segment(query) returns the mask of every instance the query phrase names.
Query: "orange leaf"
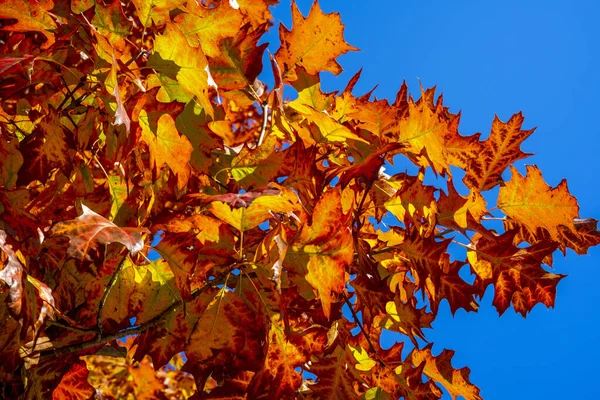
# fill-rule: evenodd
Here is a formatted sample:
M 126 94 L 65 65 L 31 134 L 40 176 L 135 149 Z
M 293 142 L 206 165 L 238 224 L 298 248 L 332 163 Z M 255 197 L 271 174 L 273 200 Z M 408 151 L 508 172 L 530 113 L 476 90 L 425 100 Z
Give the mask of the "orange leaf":
M 438 224 L 461 231 L 468 228 L 469 229 L 481 231 L 485 229 L 479 224 L 482 216 L 488 214 L 486 203 L 484 198 L 478 191 L 473 191 L 466 197 L 461 196 L 456 190 L 451 180 L 447 183 L 448 189 L 448 195 L 440 191 L 440 196 L 437 204 L 439 211 L 437 218 Z M 476 226 L 469 222 L 475 222 Z
M 343 214 L 341 202 L 341 194 L 339 189 L 333 189 L 322 196 L 315 207 L 312 217 L 312 223 L 303 226 L 298 238 L 293 244 L 293 251 L 288 250 L 287 256 L 294 254 L 306 268 L 306 279 L 317 292 L 323 306 L 323 311 L 326 317 L 330 316 L 332 302 L 336 300 L 334 295 L 343 293 L 347 278 L 346 267 L 354 260 L 354 255 L 352 234 L 348 225 L 348 215 Z
M 509 182 L 501 187 L 498 197 L 498 207 L 509 217 L 522 225 L 528 230 L 535 233 L 538 229 L 542 228 L 547 230 L 552 240 L 560 241 L 559 227 L 563 226 L 572 231 L 575 231 L 574 219 L 578 217 L 579 207 L 575 198 L 569 193 L 566 181 L 561 181 L 557 187 L 552 188 L 545 183 L 539 169 L 533 165 L 528 165 L 526 177 L 521 176 L 515 167 L 511 167 L 512 177 Z
M 237 203 L 237 199 L 230 205 L 221 201 L 213 201 L 210 205 L 209 210 L 218 218 L 226 222 L 238 230 L 243 231 L 249 230 L 259 225 L 263 222 L 271 218 L 277 213 L 290 213 L 300 210 L 300 206 L 297 195 L 288 188 L 279 187 L 279 193 L 274 195 L 259 195 L 246 204 L 243 197 L 253 192 L 249 192 L 240 196 L 241 203 Z
M 89 400 L 95 393 L 95 389 L 87 382 L 88 374 L 88 370 L 85 365 L 76 362 L 66 374 L 62 376 L 61 381 L 52 393 L 53 400 Z
M 264 33 L 265 26 L 259 27 L 258 29 L 251 31 L 249 24 L 236 31 L 236 36 L 231 38 L 226 38 L 221 41 L 219 45 L 219 52 L 214 57 L 210 57 L 210 70 L 215 81 L 221 89 L 228 90 L 234 90 L 247 89 L 252 86 L 255 80 L 263 69 L 262 58 L 264 51 L 268 44 L 264 43 L 258 46 L 258 42 Z
M 421 98 L 415 103 L 411 97 L 407 102 L 407 110 L 389 136 L 406 145 L 407 155 L 419 165 L 424 167 L 431 166 L 435 172 L 440 174 L 449 173 L 449 156 L 446 144 L 447 137 L 451 135 L 459 117 L 450 114 L 442 104 L 442 99 L 440 95 L 435 105 L 433 101 L 435 87 L 422 92 Z
M 489 238 L 476 234 L 473 238 L 474 244 L 467 251 L 468 260 L 477 275 L 474 285 L 479 287 L 482 294 L 490 283 L 495 285 L 495 292 L 493 304 L 501 315 L 513 303 L 515 310 L 525 316 L 539 301 L 548 307 L 553 307 L 557 284 L 565 275 L 549 273 L 542 268 L 541 264 L 558 246 L 556 242 L 546 241 L 541 241 L 529 247 L 518 248 L 512 244 L 517 231 L 513 230 L 495 238 Z
M 465 168 L 467 172 L 463 180 L 467 187 L 480 191 L 486 191 L 503 182 L 502 174 L 507 167 L 516 161 L 531 155 L 521 151 L 520 146 L 522 142 L 534 132 L 534 129 L 530 130 L 520 130 L 524 119 L 522 112 L 512 116 L 508 122 L 504 123 L 496 115 L 493 122 L 490 136 L 487 140 L 480 142 L 481 148 L 469 159 Z
M 142 136 L 141 140 L 148 144 L 151 163 L 155 169 L 159 169 L 166 163 L 177 177 L 177 183 L 178 189 L 182 189 L 186 186 L 191 172 L 189 164 L 193 150 L 189 140 L 178 132 L 173 119 L 169 114 L 163 114 L 158 120 L 157 125 L 154 130 L 146 110 L 141 110 L 139 117 L 139 122 L 142 129 Z
M 211 86 L 215 87 L 206 58 L 200 47 L 197 43 L 189 44 L 185 36 L 175 24 L 167 23 L 164 33 L 156 37 L 154 45 L 154 52 L 148 60 L 148 67 L 154 68 L 159 74 L 163 93 L 159 92 L 157 96 L 165 96 L 165 92 L 173 85 L 173 79 L 186 92 L 195 97 L 209 115 L 213 114 L 213 107 L 208 96 L 208 91 Z M 190 100 L 178 99 L 184 102 Z M 173 100 L 168 98 L 167 103 Z
M 54 32 L 56 32 L 57 27 L 49 12 L 54 8 L 54 1 L 50 0 L 36 1 L 38 0 L 28 0 L 15 2 L 2 1 L 0 4 L 0 19 L 16 19 L 17 23 L 10 25 L 3 25 L 2 30 L 21 32 L 40 32 L 48 39 L 41 47 L 45 49 L 49 48 L 55 41 Z
M 185 0 L 154 0 L 150 1 L 146 0 L 132 0 L 132 2 L 136 8 L 140 22 L 147 28 L 153 25 L 161 26 L 170 21 L 170 17 L 169 15 L 170 11 L 175 9 L 185 2 Z
M 277 313 L 271 320 L 271 328 L 268 334 L 268 348 L 263 368 L 256 374 L 250 386 L 250 397 L 256 392 L 260 393 L 264 391 L 268 391 L 268 397 L 275 399 L 291 395 L 298 390 L 302 382 L 302 375 L 294 369 L 299 367 L 310 359 L 311 354 L 318 353 L 322 351 L 327 339 L 325 329 L 307 329 L 303 332 L 294 330 L 286 336 L 283 322 Z
M 434 344 L 428 344 L 423 350 L 414 349 L 407 358 L 416 366 L 424 364 L 423 374 L 437 383 L 441 384 L 450 394 L 453 400 L 460 396 L 467 400 L 481 400 L 480 391 L 476 386 L 470 383 L 469 378 L 470 370 L 466 367 L 459 369 L 453 369 L 451 360 L 454 355 L 454 351 L 444 350 L 437 356 L 433 356 L 431 350 Z
M 284 82 L 291 82 L 297 79 L 296 68 L 300 65 L 312 76 L 322 71 L 329 71 L 337 75 L 343 70 L 335 59 L 339 56 L 349 51 L 355 51 L 359 49 L 347 44 L 343 39 L 343 33 L 344 27 L 340 19 L 339 13 L 324 14 L 315 0 L 307 18 L 303 18 L 295 2 L 292 2 L 292 11 L 293 27 L 290 31 L 281 24 L 279 30 L 281 46 L 274 56 L 283 70 Z

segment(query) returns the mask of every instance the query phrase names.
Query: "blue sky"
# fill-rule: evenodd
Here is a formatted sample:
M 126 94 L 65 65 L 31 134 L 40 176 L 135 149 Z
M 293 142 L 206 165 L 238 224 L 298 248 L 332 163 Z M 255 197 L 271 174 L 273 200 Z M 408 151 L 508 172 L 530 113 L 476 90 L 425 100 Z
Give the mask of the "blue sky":
M 517 111 L 524 111 L 526 130 L 537 126 L 537 132 L 524 143 L 523 150 L 536 155 L 517 164 L 522 173 L 526 163 L 539 165 L 547 183 L 554 186 L 566 177 L 571 193 L 579 199 L 581 217 L 600 218 L 600 180 L 595 159 L 600 152 L 600 126 L 596 123 L 600 80 L 600 25 L 597 20 L 600 10 L 600 3 L 592 1 L 413 1 L 380 0 L 376 2 L 320 0 L 324 12 L 339 11 L 346 27 L 345 40 L 362 51 L 339 57 L 344 71 L 339 77 L 323 73 L 323 88 L 327 91 L 342 89 L 350 77 L 362 66 L 363 74 L 354 94 L 362 94 L 378 84 L 375 96 L 392 100 L 402 81 L 406 80 L 412 93 L 419 96 L 419 78 L 424 87 L 436 86 L 453 113 L 462 110 L 460 133 L 483 132 L 486 138 L 495 113 L 504 121 Z M 555 310 L 537 305 L 525 320 L 510 308 L 500 319 L 491 304 L 493 292 L 488 289 L 478 313 L 459 312 L 453 318 L 447 306 L 442 307 L 433 329 L 425 333 L 438 353 L 444 348 L 455 350 L 454 367 L 471 367 L 471 381 L 479 386 L 485 399 L 600 399 L 595 383 L 600 353 L 600 292 L 597 288 L 597 275 L 600 271 L 600 250 L 596 248 L 589 255 L 578 257 L 573 252 L 555 257 L 555 272 L 569 274 L 559 285 Z M 276 21 L 291 27 L 289 1 L 284 0 L 275 10 Z M 306 16 L 312 1 L 298 1 L 301 10 Z M 271 53 L 277 49 L 277 36 L 269 36 Z

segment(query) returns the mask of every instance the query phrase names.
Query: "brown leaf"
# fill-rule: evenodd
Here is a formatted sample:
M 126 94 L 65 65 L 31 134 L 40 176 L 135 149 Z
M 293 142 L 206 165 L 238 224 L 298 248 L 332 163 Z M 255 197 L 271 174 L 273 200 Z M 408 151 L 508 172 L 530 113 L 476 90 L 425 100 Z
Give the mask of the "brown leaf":
M 9 306 L 16 316 L 21 313 L 22 303 L 23 284 L 24 274 L 23 267 L 12 248 L 12 246 L 6 243 L 7 235 L 5 231 L 0 230 L 0 249 L 6 254 L 8 261 L 7 263 L 0 272 L 0 279 L 2 279 L 4 285 L 8 286 L 10 301 Z

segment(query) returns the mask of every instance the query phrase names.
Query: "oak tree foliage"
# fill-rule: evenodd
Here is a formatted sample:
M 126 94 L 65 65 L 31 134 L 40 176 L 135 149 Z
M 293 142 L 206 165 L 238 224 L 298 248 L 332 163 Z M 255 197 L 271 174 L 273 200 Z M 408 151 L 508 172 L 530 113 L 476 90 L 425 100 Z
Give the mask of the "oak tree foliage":
M 523 115 L 517 113 L 507 121 L 494 118 L 489 138 L 459 133 L 460 114 L 452 114 L 432 89 L 422 90 L 415 101 L 404 83 L 393 102 L 353 93 L 360 71 L 340 92 L 326 93 L 320 87 L 320 72 L 341 73 L 338 56 L 357 49 L 345 42 L 339 13 L 324 14 L 316 1 L 305 17 L 292 2 L 292 27 L 278 26 L 281 45 L 275 50 L 261 39 L 274 26 L 270 9 L 278 0 L 1 0 L 0 5 L 0 325 L 0 397 L 71 399 L 242 399 L 304 398 L 309 399 L 438 399 L 444 388 L 453 398 L 480 399 L 479 389 L 469 381 L 469 369 L 452 366 L 453 351 L 433 352 L 426 335 L 444 300 L 452 311 L 475 312 L 486 288 L 494 286 L 493 304 L 501 315 L 511 306 L 524 317 L 538 302 L 552 308 L 561 275 L 551 272 L 554 251 L 571 249 L 581 255 L 600 242 L 595 219 L 579 219 L 577 202 L 563 181 L 554 189 L 546 184 L 538 167 L 530 164 L 523 175 L 513 164 L 528 156 L 519 146 L 534 130 L 523 129 Z M 416 173 L 384 174 L 385 163 L 412 162 Z M 380 346 L 380 337 L 385 329 L 405 337 L 386 350 Z M 437 184 L 424 183 L 426 174 L 438 177 Z M 494 203 L 489 190 L 500 188 Z

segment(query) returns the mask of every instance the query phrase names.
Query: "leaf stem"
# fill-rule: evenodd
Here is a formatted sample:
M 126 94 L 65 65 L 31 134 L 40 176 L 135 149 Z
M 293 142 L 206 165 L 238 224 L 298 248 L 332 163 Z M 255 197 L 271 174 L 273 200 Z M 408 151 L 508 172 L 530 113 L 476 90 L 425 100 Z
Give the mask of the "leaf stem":
M 263 142 L 266 135 L 266 131 L 268 122 L 269 112 L 269 106 L 268 102 L 267 102 L 260 104 L 262 105 L 263 113 L 262 118 L 263 116 L 261 130 L 257 144 L 257 147 L 260 147 Z

